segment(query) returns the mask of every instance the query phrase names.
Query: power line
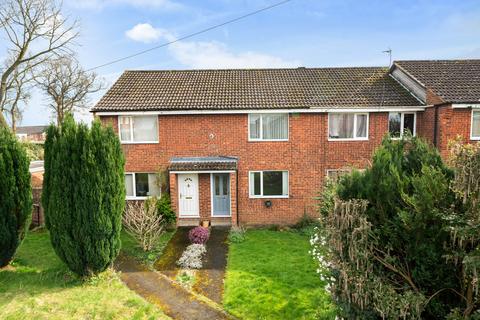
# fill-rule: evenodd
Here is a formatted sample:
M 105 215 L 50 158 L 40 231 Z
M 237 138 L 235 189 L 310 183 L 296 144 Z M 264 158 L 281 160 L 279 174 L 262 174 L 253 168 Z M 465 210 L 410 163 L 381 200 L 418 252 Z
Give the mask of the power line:
M 181 37 L 177 39 L 170 41 L 130 55 L 110 61 L 100 65 L 91 68 L 86 71 L 91 71 L 97 69 L 120 62 L 149 52 L 169 45 L 178 42 L 198 35 L 221 27 L 238 21 L 265 11 L 269 10 L 287 3 L 294 0 L 284 0 L 251 12 L 230 20 L 224 22 L 201 30 Z

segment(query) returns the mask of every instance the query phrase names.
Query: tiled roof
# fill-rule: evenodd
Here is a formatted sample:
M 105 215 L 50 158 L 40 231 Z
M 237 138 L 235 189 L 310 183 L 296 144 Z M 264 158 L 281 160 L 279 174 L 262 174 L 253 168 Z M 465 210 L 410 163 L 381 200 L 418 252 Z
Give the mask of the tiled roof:
M 16 128 L 16 133 L 19 134 L 40 134 L 46 131 L 48 127 L 49 126 L 20 126 Z
M 169 170 L 176 171 L 193 171 L 200 170 L 198 171 L 207 170 L 237 170 L 237 165 L 238 159 L 235 157 L 185 157 L 183 158 L 171 158 L 170 163 Z
M 471 103 L 480 101 L 480 60 L 419 60 L 415 61 L 395 61 L 395 65 L 398 66 L 412 76 L 424 87 L 430 89 L 437 95 L 441 97 L 445 102 L 462 103 Z
M 402 106 L 418 106 L 419 102 L 399 84 L 389 76 L 387 68 L 375 67 L 361 67 L 357 68 L 315 68 L 203 70 L 163 71 L 126 71 L 102 98 L 92 110 L 93 112 L 104 111 L 147 111 L 170 110 L 232 110 L 251 109 L 318 108 L 352 108 Z

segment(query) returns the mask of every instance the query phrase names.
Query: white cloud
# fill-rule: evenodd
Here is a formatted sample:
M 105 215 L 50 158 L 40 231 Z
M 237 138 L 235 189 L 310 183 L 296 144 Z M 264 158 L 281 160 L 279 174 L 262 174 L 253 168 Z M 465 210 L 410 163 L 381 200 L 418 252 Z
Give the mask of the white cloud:
M 175 39 L 171 33 L 166 30 L 158 28 L 155 28 L 151 25 L 147 23 L 136 24 L 132 29 L 126 31 L 125 34 L 127 37 L 135 41 L 146 43 L 150 43 L 155 42 L 161 39 L 164 39 L 168 41 L 171 41 Z
M 300 61 L 293 61 L 287 60 L 271 55 L 251 51 L 236 53 L 230 51 L 226 45 L 222 43 L 214 41 L 208 42 L 179 42 L 169 46 L 169 50 L 176 60 L 188 67 L 201 69 L 210 68 L 216 69 L 221 68 L 266 68 L 295 67 L 301 65 Z
M 202 41 L 182 41 L 169 45 L 168 49 L 173 58 L 182 64 L 190 68 L 205 69 L 209 68 L 213 69 L 226 68 L 263 68 L 294 67 L 301 65 L 301 62 L 297 60 L 288 60 L 272 55 L 251 51 L 236 53 L 232 52 L 224 43 L 213 41 L 206 42 Z M 147 23 L 141 23 L 136 25 L 131 29 L 125 32 L 126 36 L 135 41 L 146 43 L 151 43 L 161 41 L 173 41 L 177 38 L 168 30 L 154 27 Z

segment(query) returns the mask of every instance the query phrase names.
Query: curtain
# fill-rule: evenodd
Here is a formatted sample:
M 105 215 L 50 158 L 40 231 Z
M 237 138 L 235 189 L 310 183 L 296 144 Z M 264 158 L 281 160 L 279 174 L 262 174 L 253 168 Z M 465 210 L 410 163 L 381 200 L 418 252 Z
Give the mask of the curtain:
M 130 126 L 131 122 L 131 117 L 119 117 L 120 125 L 120 135 L 121 141 L 131 141 L 131 130 Z
M 133 187 L 133 175 L 131 174 L 125 174 L 125 178 L 126 196 L 128 197 L 132 197 L 134 196 Z
M 133 118 L 133 125 L 134 129 L 133 131 L 134 141 L 158 141 L 158 128 L 157 126 L 158 122 L 158 118 L 155 116 L 137 116 Z
M 355 114 L 345 113 L 341 113 L 337 114 L 329 114 L 329 138 L 353 138 L 354 130 L 354 120 Z
M 366 138 L 367 136 L 367 115 L 365 114 L 359 114 L 355 116 L 357 117 L 356 137 L 359 138 Z
M 263 139 L 288 139 L 288 114 L 263 114 L 262 119 Z
M 148 174 L 148 190 L 147 195 L 150 196 L 160 196 L 160 189 L 157 183 L 157 179 L 156 174 L 152 173 L 150 174 Z
M 475 137 L 480 137 L 480 111 L 475 111 L 473 112 L 472 131 L 472 136 Z
M 260 121 L 261 116 L 258 114 L 250 114 L 249 118 L 250 134 L 250 139 L 260 139 Z

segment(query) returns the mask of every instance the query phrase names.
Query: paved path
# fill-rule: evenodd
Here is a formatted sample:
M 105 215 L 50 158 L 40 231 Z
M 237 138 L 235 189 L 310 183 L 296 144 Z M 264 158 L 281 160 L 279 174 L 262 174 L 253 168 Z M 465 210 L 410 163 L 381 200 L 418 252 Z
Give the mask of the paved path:
M 228 234 L 230 229 L 226 227 L 213 227 L 211 230 L 210 238 L 207 243 L 207 251 L 204 263 L 202 269 L 198 270 L 196 276 L 197 280 L 193 288 L 194 291 L 205 296 L 219 304 L 222 304 L 225 272 L 227 261 L 228 247 L 227 243 Z
M 132 259 L 122 255 L 117 258 L 115 265 L 116 269 L 121 271 L 121 280 L 131 289 L 148 300 L 160 306 L 165 313 L 174 319 L 186 319 L 190 320 L 203 319 L 234 319 L 212 301 L 207 303 L 192 293 L 186 290 L 165 276 L 157 272 L 148 270 Z

